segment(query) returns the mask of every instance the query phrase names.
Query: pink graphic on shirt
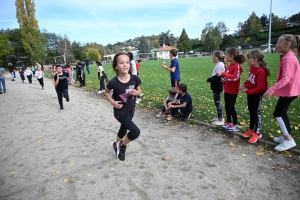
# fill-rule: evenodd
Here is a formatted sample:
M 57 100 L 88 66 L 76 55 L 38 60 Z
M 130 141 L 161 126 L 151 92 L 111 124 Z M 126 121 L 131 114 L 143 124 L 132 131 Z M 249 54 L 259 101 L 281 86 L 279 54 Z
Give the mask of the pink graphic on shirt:
M 125 90 L 125 93 L 119 95 L 120 97 L 123 101 L 123 102 L 127 102 L 127 101 L 130 97 L 132 101 L 134 98 L 134 96 L 129 94 L 128 93 L 134 89 L 134 85 L 130 85 L 128 89 Z

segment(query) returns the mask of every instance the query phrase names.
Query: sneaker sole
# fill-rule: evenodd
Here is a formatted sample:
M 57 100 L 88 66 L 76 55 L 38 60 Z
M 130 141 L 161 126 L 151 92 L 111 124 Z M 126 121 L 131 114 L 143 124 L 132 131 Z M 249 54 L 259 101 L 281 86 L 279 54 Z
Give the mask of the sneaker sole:
M 297 145 L 295 145 L 291 147 L 286 149 L 276 149 L 276 146 L 274 149 L 277 151 L 281 152 L 289 150 L 295 147 Z
M 246 136 L 240 135 L 244 138 L 249 138 L 253 135 Z
M 260 133 L 260 137 L 255 141 L 250 142 L 249 140 L 250 140 L 249 138 L 248 143 L 252 143 L 252 144 L 257 142 L 262 136 Z
M 118 158 L 117 156 L 117 152 L 115 152 L 115 149 L 113 144 L 115 143 L 113 142 L 111 142 L 111 147 L 113 148 L 114 152 L 114 156 Z
M 228 129 L 228 131 L 232 132 L 236 132 L 240 130 L 239 129 L 231 130 Z

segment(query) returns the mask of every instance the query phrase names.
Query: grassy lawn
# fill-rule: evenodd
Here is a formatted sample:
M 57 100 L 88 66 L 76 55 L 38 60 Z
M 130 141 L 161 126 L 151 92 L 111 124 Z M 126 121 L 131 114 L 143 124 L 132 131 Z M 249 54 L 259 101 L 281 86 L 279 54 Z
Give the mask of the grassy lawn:
M 191 95 L 193 100 L 193 106 L 192 119 L 208 122 L 212 119 L 216 117 L 216 111 L 213 100 L 210 86 L 206 81 L 207 78 L 211 76 L 214 65 L 210 56 L 206 57 L 195 57 L 179 59 L 181 71 L 181 83 L 185 83 L 188 87 L 188 91 Z M 143 100 L 138 107 L 145 107 L 149 106 L 159 109 L 162 107 L 162 103 L 167 94 L 167 90 L 171 85 L 169 72 L 161 67 L 163 61 L 169 64 L 170 60 L 157 60 L 155 61 L 146 61 L 142 62 L 140 70 L 140 77 L 142 81 L 141 87 L 144 93 Z M 263 122 L 262 133 L 263 139 L 270 140 L 275 136 L 281 135 L 280 129 L 273 117 L 273 113 L 277 100 L 276 96 L 269 99 L 264 99 L 262 107 Z M 292 134 L 299 148 L 300 144 L 300 99 L 298 98 L 290 105 L 289 114 L 292 130 Z M 241 132 L 247 131 L 248 127 L 249 119 L 247 104 L 246 94 L 243 93 L 238 95 L 236 106 Z M 265 54 L 265 59 L 271 69 L 271 76 L 268 78 L 269 86 L 272 86 L 276 80 L 279 63 L 279 54 Z M 87 75 L 86 81 L 87 89 L 90 90 L 99 90 L 99 82 L 97 78 L 97 66 L 91 66 L 91 75 Z M 106 74 L 111 78 L 115 76 L 112 70 L 111 64 L 105 64 L 104 67 Z M 243 84 L 249 71 L 249 67 L 247 63 L 243 63 L 244 72 L 242 75 L 241 83 Z

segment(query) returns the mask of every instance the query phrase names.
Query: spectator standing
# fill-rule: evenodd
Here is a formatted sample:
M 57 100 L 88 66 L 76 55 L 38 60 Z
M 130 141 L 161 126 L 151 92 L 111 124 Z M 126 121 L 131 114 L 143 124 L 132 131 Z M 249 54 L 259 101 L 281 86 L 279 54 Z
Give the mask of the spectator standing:
M 90 61 L 88 57 L 87 56 L 85 61 L 86 67 L 86 69 L 89 75 L 90 73 Z
M 5 68 L 0 64 L 0 94 L 6 93 L 6 89 L 5 76 L 4 77 L 5 72 Z
M 179 62 L 177 58 L 178 51 L 175 49 L 171 49 L 170 52 L 171 63 L 170 66 L 166 66 L 168 65 L 164 62 L 162 66 L 162 68 L 166 69 L 166 70 L 170 71 L 171 85 L 173 87 L 178 87 L 180 80 L 180 67 Z

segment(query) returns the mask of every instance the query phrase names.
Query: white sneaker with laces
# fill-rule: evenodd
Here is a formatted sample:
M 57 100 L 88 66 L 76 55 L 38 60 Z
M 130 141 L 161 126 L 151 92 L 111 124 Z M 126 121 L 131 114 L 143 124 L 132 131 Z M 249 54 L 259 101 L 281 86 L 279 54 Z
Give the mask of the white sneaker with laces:
M 158 118 L 162 117 L 163 115 L 164 117 L 164 113 L 160 112 L 155 116 Z
M 170 114 L 166 119 L 166 120 L 171 121 L 172 120 L 172 116 Z
M 273 141 L 277 143 L 282 143 L 284 139 L 284 136 L 278 136 L 280 137 L 275 137 L 274 136 Z
M 293 139 L 292 137 L 290 140 L 287 140 L 283 139 L 283 142 L 278 145 L 274 148 L 276 151 L 285 151 L 292 148 L 296 146 L 296 144 L 294 140 Z
M 218 118 L 218 120 L 212 122 L 211 124 L 214 125 L 218 125 L 223 126 L 224 125 L 224 121 L 222 120 L 221 122 Z
M 139 104 L 142 100 L 140 98 L 136 98 L 136 104 Z
M 99 89 L 98 94 L 102 94 L 104 91 L 105 90 L 100 90 Z

